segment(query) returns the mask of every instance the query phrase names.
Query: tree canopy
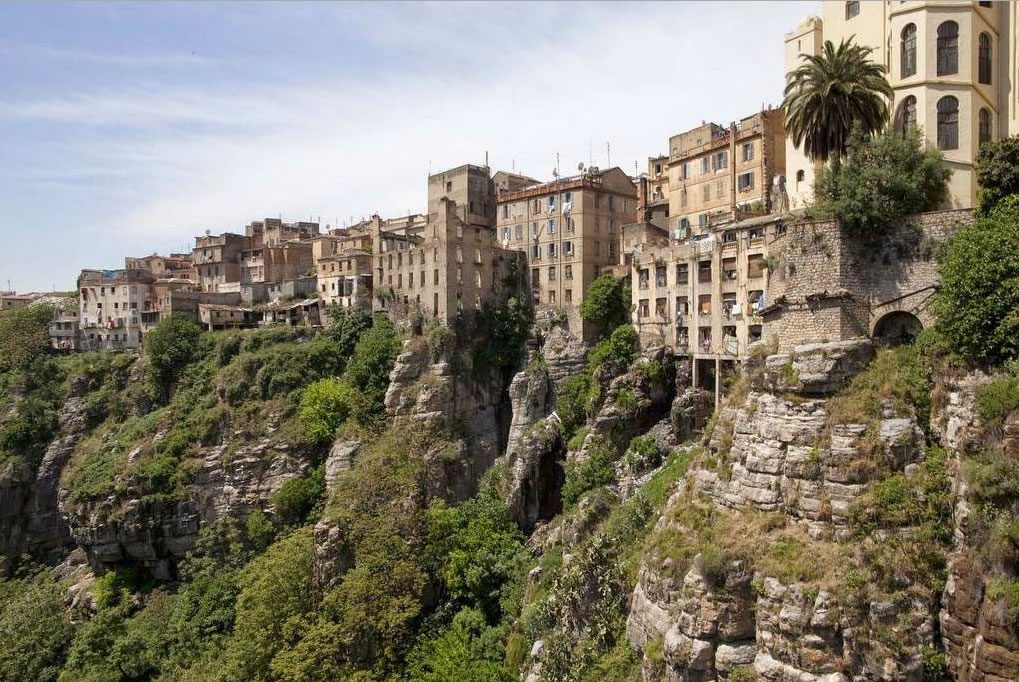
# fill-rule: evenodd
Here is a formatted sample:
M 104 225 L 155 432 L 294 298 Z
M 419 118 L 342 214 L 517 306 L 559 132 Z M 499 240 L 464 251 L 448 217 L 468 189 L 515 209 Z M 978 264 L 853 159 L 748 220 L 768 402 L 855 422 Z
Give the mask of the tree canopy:
M 872 49 L 843 40 L 837 48 L 831 41 L 825 41 L 821 54 L 803 56 L 803 63 L 788 75 L 782 107 L 785 113 L 787 133 L 809 158 L 825 161 L 832 156 L 842 156 L 847 152 L 854 123 L 860 125 L 867 135 L 882 130 L 888 118 L 887 100 L 892 98 L 893 92 L 885 76 L 885 67 L 869 59 Z
M 976 177 L 980 186 L 979 195 L 979 212 L 983 215 L 989 215 L 996 205 L 1008 196 L 1019 194 L 1019 134 L 999 141 L 987 142 L 980 147 L 976 162 Z
M 589 288 L 586 296 L 579 308 L 580 317 L 585 321 L 593 324 L 598 328 L 599 336 L 603 336 L 617 327 L 629 321 L 629 294 L 624 281 L 606 273 L 594 280 Z

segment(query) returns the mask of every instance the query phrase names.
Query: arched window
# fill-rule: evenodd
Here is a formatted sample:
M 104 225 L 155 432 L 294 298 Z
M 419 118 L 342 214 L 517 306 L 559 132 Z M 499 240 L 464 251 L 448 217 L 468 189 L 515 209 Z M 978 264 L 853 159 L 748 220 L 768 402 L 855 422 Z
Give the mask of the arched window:
M 860 0 L 848 0 L 845 4 L 845 14 L 847 20 L 852 18 L 858 15 L 860 11 Z
M 916 62 L 917 30 L 915 24 L 911 23 L 905 26 L 901 33 L 901 77 L 905 78 L 916 74 Z
M 953 150 L 958 148 L 958 130 L 959 126 L 958 115 L 958 100 L 952 96 L 947 96 L 940 99 L 937 103 L 937 140 L 938 148 L 944 150 Z
M 991 37 L 986 33 L 980 33 L 978 40 L 979 49 L 978 72 L 978 79 L 980 84 L 991 84 L 992 72 L 992 56 Z
M 978 138 L 980 146 L 991 141 L 992 131 L 991 118 L 991 114 L 989 110 L 985 108 L 981 108 L 978 113 Z
M 896 130 L 903 134 L 911 128 L 917 127 L 917 101 L 915 96 L 910 95 L 903 99 L 896 112 L 895 123 Z
M 946 21 L 939 25 L 937 32 L 937 76 L 958 74 L 958 24 L 953 21 Z

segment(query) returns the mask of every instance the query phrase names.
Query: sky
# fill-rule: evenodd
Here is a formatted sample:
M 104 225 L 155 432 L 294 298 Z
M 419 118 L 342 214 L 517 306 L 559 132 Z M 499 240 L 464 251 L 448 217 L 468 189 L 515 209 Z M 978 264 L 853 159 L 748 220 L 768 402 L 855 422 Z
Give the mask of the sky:
M 426 210 L 426 175 L 466 163 L 483 164 L 487 153 L 490 166 L 550 180 L 558 152 L 563 174 L 573 173 L 580 162 L 644 172 L 648 156 L 667 152 L 668 137 L 708 120 L 724 124 L 780 102 L 783 83 L 783 36 L 805 16 L 819 11 L 818 3 L 393 3 L 0 3 L 0 290 L 72 290 L 80 268 L 123 268 L 123 257 L 189 250 L 197 233 L 236 231 L 257 218 L 314 219 L 339 227 L 375 213 L 388 217 Z

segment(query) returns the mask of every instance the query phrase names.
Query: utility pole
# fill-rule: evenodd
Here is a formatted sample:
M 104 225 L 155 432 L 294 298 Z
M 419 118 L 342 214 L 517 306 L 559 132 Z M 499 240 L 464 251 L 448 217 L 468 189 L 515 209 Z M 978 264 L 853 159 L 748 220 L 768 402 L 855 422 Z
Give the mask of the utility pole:
M 611 154 L 610 143 L 606 141 L 607 162 L 606 164 L 607 168 L 611 168 Z

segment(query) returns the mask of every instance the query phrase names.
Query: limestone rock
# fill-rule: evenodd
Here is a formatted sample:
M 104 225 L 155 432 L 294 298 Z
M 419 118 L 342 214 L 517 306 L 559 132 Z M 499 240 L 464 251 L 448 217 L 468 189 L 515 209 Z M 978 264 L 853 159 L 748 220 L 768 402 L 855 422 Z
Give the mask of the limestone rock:
M 814 395 L 830 395 L 842 387 L 872 359 L 874 353 L 873 344 L 867 339 L 823 343 L 805 344 L 794 347 L 791 353 L 774 354 L 766 358 L 763 377 L 763 387 L 776 392 L 793 392 Z

